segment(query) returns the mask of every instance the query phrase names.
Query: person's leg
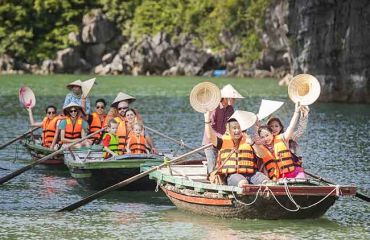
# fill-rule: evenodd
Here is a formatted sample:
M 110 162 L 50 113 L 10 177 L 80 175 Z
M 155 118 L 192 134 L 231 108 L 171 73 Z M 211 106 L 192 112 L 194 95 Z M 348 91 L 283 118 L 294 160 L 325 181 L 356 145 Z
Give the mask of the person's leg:
M 236 174 L 232 174 L 227 177 L 227 185 L 232 186 L 237 186 L 241 187 L 240 186 L 248 184 L 248 179 L 247 181 L 246 177 L 241 174 L 240 174 L 234 173 Z
M 256 172 L 256 173 L 250 176 L 249 178 L 249 182 L 252 184 L 260 184 L 269 182 L 270 180 L 267 176 L 260 172 Z
M 215 169 L 216 163 L 217 153 L 217 149 L 213 147 L 212 147 L 204 150 L 206 156 L 207 162 L 207 173 L 209 174 Z

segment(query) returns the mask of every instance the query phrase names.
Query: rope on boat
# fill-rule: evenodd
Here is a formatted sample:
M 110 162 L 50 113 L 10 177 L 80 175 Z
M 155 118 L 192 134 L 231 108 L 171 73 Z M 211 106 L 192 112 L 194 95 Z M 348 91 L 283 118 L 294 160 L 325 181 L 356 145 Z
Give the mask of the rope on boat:
M 261 184 L 257 192 L 256 193 L 255 198 L 252 202 L 248 203 L 246 203 L 238 199 L 237 198 L 234 191 L 232 191 L 232 194 L 235 200 L 239 203 L 246 206 L 249 206 L 255 203 L 257 200 L 262 187 L 262 186 Z
M 339 185 L 336 185 L 336 187 L 324 197 L 317 202 L 308 206 L 303 207 L 298 204 L 297 203 L 294 199 L 289 190 L 289 189 L 286 179 L 284 182 L 284 187 L 286 192 L 289 199 L 296 207 L 296 209 L 291 209 L 286 207 L 278 201 L 278 200 L 271 189 L 267 187 L 266 187 L 265 191 L 266 191 L 270 192 L 277 203 L 283 208 L 288 211 L 295 212 L 301 209 L 307 209 L 317 205 L 323 201 L 328 197 L 334 192 L 336 192 L 337 196 L 339 195 Z

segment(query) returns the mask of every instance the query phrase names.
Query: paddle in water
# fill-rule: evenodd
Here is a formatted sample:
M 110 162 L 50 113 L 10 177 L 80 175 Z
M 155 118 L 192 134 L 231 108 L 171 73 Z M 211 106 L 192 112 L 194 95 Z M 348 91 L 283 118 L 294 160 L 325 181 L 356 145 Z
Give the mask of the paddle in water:
M 61 209 L 56 212 L 72 211 L 82 206 L 87 204 L 92 201 L 98 198 L 107 194 L 108 193 L 120 188 L 146 176 L 150 174 L 150 173 L 160 169 L 165 166 L 175 163 L 184 158 L 199 151 L 203 150 L 212 146 L 212 144 L 208 144 L 193 150 L 180 156 L 175 158 L 168 162 L 162 164 L 158 166 L 152 168 L 146 171 L 127 179 L 95 193 L 81 200 Z
M 39 164 L 63 152 L 64 150 L 69 148 L 87 139 L 104 130 L 106 129 L 104 128 L 101 129 L 96 131 L 78 140 L 73 142 L 50 154 L 36 161 L 9 174 L 1 178 L 0 179 L 0 184 L 2 184 L 10 180 L 26 171 L 30 169 L 34 166 Z
M 11 144 L 24 137 L 30 134 L 36 130 L 40 128 L 41 127 L 35 127 L 37 128 L 33 128 L 24 133 L 17 137 L 4 144 L 0 146 L 0 149 L 2 149 Z

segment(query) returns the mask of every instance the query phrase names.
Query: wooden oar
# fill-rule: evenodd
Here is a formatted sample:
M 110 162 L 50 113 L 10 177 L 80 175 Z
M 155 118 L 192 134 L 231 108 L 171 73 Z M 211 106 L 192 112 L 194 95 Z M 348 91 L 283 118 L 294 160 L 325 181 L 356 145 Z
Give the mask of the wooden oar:
M 152 168 L 146 171 L 134 176 L 127 179 L 111 186 L 95 193 L 81 200 L 59 210 L 56 212 L 71 211 L 72 211 L 82 206 L 87 204 L 92 201 L 110 192 L 129 184 L 130 183 L 142 178 L 155 171 L 160 169 L 168 164 L 172 164 L 178 161 L 183 158 L 212 146 L 212 144 L 209 144 L 193 150 L 180 156 L 175 158 L 168 162 Z
M 179 141 L 164 134 L 145 125 L 145 129 L 147 129 L 152 132 L 162 137 L 172 141 L 176 143 L 181 146 L 183 146 L 190 150 L 191 150 L 195 149 L 185 144 L 181 141 Z M 205 154 L 203 153 L 198 152 L 198 154 L 203 155 L 201 156 L 205 157 Z
M 34 166 L 43 162 L 63 152 L 64 150 L 69 148 L 85 140 L 102 131 L 106 129 L 104 128 L 103 128 L 80 139 L 71 143 L 52 153 L 36 161 L 9 174 L 1 178 L 0 179 L 0 185 L 10 180 L 26 171 L 30 169 Z
M 323 177 L 318 176 L 306 171 L 304 171 L 304 173 L 314 178 L 327 183 L 337 185 L 337 184 L 328 180 L 321 178 Z M 363 194 L 357 191 L 356 190 L 356 194 L 355 196 L 365 201 L 370 202 L 370 197 Z
M 4 144 L 0 146 L 0 149 L 2 149 L 18 140 L 26 136 L 31 133 L 40 128 L 41 127 L 36 127 L 31 129 L 19 136 Z

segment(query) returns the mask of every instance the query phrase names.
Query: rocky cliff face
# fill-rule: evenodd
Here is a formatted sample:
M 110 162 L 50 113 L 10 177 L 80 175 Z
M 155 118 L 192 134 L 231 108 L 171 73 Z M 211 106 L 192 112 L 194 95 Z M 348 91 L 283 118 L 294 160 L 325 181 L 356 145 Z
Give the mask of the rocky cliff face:
M 310 73 L 318 78 L 322 86 L 321 101 L 358 102 L 370 102 L 370 1 L 366 0 L 289 0 L 288 34 L 293 53 L 293 69 L 295 74 L 302 73 Z

